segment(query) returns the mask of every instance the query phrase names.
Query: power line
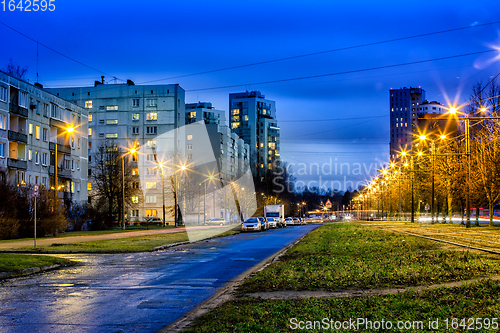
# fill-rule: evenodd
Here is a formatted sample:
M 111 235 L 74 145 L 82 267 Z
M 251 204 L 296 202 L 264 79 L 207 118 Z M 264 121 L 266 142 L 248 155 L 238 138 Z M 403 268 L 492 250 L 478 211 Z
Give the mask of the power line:
M 116 78 L 116 76 L 107 73 L 85 64 L 77 60 L 58 51 L 38 41 L 8 25 L 0 21 L 0 25 L 1 24 L 19 34 L 36 43 L 60 55 L 83 66 L 105 75 L 112 76 L 110 77 Z M 121 79 L 120 79 L 118 80 L 125 81 Z
M 148 83 L 174 79 L 198 75 L 211 73 L 259 65 L 294 59 L 329 53 L 348 50 L 394 42 L 440 34 L 463 30 L 478 27 L 492 25 L 500 23 L 500 21 L 496 21 L 494 22 L 486 23 L 463 27 L 444 30 L 440 31 L 409 36 L 397 38 L 381 41 L 362 44 L 334 49 L 316 52 L 300 55 L 281 58 L 270 60 L 235 66 L 212 70 L 205 71 L 189 74 L 182 75 L 161 79 L 143 82 L 144 83 Z
M 362 69 L 339 72 L 301 77 L 259 82 L 240 84 L 207 88 L 194 89 L 190 90 L 186 90 L 186 92 L 201 91 L 214 90 L 219 89 L 232 88 L 253 85 L 258 85 L 274 83 L 293 81 L 304 80 L 314 78 L 342 75 L 363 72 L 384 69 L 393 68 L 411 65 L 431 62 L 451 59 L 481 54 L 497 51 L 498 50 L 493 49 L 491 50 L 486 50 L 463 54 L 456 55 L 437 58 L 417 61 L 402 63 L 398 64 L 381 66 Z
M 279 121 L 279 123 L 290 122 L 314 122 L 333 121 L 339 121 L 350 120 L 367 119 L 380 118 L 385 117 L 389 117 L 389 115 L 381 115 L 379 116 L 362 117 L 346 118 L 326 119 L 313 119 L 293 120 L 285 120 Z

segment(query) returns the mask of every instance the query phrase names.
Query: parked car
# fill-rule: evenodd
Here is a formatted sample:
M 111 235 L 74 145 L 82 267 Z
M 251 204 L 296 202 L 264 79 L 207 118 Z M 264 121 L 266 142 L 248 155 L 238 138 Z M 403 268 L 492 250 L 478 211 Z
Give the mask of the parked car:
M 254 217 L 249 217 L 251 218 L 247 218 L 242 224 L 242 231 L 262 231 L 261 220 L 258 219 L 260 218 Z
M 258 218 L 261 222 L 261 230 L 265 230 L 264 231 L 269 229 L 269 224 L 268 220 L 264 217 L 258 217 Z
M 159 226 L 163 224 L 163 219 L 159 217 L 149 217 L 151 218 L 147 218 L 146 221 L 142 222 L 141 221 L 141 225 L 146 225 L 157 224 L 155 225 Z
M 293 218 L 294 224 L 295 225 L 301 225 L 302 223 L 300 219 L 301 218 L 295 217 Z
M 202 224 L 206 225 L 225 225 L 228 223 L 222 218 L 211 218 L 209 219 Z
M 286 218 L 285 219 L 285 223 L 287 226 L 292 225 L 294 225 L 294 221 L 293 218 L 289 217 L 288 217 Z
M 281 228 L 282 226 L 278 220 L 279 219 L 277 219 L 270 217 L 268 218 L 267 219 L 269 224 L 269 228 Z

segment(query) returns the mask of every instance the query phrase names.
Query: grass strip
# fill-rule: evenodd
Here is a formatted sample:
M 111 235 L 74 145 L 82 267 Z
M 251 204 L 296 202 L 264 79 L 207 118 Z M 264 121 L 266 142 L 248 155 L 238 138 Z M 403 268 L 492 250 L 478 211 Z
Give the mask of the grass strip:
M 67 251 L 85 253 L 116 253 L 143 252 L 152 251 L 155 247 L 163 245 L 186 241 L 189 240 L 185 232 L 180 232 L 178 233 L 160 234 L 117 239 L 93 241 L 74 243 L 54 243 L 49 246 L 37 246 L 37 250 L 44 252 L 53 252 Z M 19 248 L 20 251 L 33 250 L 33 247 L 25 247 L 23 248 Z
M 0 272 L 13 272 L 20 271 L 27 268 L 49 266 L 56 264 L 67 265 L 70 261 L 66 259 L 48 256 L 34 255 L 17 254 L 9 253 L 0 253 Z
M 239 299 L 227 302 L 220 307 L 196 319 L 191 327 L 185 332 L 287 332 L 292 330 L 314 332 L 333 331 L 332 323 L 352 320 L 358 324 L 357 318 L 362 318 L 366 320 L 364 325 L 342 329 L 342 333 L 355 331 L 370 332 L 390 331 L 386 322 L 390 321 L 394 331 L 415 332 L 453 332 L 457 331 L 480 332 L 498 332 L 499 328 L 493 324 L 492 318 L 500 318 L 500 282 L 487 280 L 459 287 L 419 291 L 409 291 L 396 295 L 378 296 L 363 298 L 285 300 L 270 300 L 266 301 L 247 298 Z M 370 320 L 373 324 L 385 322 L 385 329 L 366 326 Z M 328 327 L 324 326 L 323 318 L 327 318 Z M 438 319 L 437 326 L 429 327 L 429 322 L 435 324 Z M 298 329 L 300 320 L 304 329 Z M 472 317 L 474 324 L 470 327 L 471 321 Z M 399 322 L 402 328 L 397 329 Z
M 413 286 L 465 280 L 480 276 L 494 275 L 500 272 L 499 257 L 461 249 L 447 250 L 442 244 L 425 239 L 384 231 L 373 227 L 353 224 L 336 224 L 322 226 L 309 234 L 275 263 L 246 280 L 239 288 L 240 293 L 285 290 L 334 290 L 350 288 L 358 289 Z

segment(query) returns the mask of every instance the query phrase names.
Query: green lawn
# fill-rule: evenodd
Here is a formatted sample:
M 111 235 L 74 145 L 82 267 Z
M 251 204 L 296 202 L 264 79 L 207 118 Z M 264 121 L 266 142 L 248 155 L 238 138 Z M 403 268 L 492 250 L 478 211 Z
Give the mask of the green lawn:
M 498 256 L 463 250 L 427 240 L 383 231 L 374 227 L 351 224 L 324 225 L 308 235 L 276 262 L 246 280 L 238 289 L 237 298 L 223 304 L 216 309 L 196 319 L 185 332 L 289 332 L 294 330 L 308 332 L 334 331 L 335 326 L 351 319 L 356 325 L 355 330 L 350 326 L 335 331 L 351 332 L 355 331 L 370 332 L 390 331 L 386 327 L 370 327 L 368 321 L 375 325 L 390 321 L 394 331 L 407 332 L 454 332 L 459 331 L 482 332 L 499 332 L 499 319 L 491 320 L 500 317 L 500 281 L 486 280 L 452 288 L 429 289 L 421 291 L 407 291 L 401 294 L 369 297 L 286 300 L 268 300 L 245 297 L 244 292 L 288 290 L 335 290 L 414 286 L 469 279 L 474 277 L 497 275 L 500 271 Z M 473 323 L 468 319 L 462 322 L 462 318 L 485 318 Z M 437 318 L 437 328 L 429 326 L 429 318 L 435 326 Z M 365 318 L 365 322 L 357 322 L 358 318 Z M 404 325 L 398 330 L 397 324 Z
M 442 244 L 419 238 L 384 231 L 372 227 L 352 224 L 334 224 L 321 227 L 307 235 L 302 242 L 291 249 L 278 261 L 249 279 L 238 289 L 242 292 L 271 291 L 280 290 L 332 290 L 348 288 L 373 288 L 423 285 L 468 279 L 478 276 L 486 276 L 500 273 L 500 258 L 471 252 L 464 250 L 444 250 Z
M 63 244 L 64 243 L 54 243 L 50 246 L 37 246 L 37 250 L 46 252 L 55 251 L 68 251 L 86 253 L 116 253 L 139 252 L 152 251 L 155 247 L 163 245 L 186 241 L 189 240 L 185 232 L 180 232 L 176 233 L 141 236 L 109 240 L 104 240 L 84 242 Z M 33 247 L 25 247 L 23 248 L 19 248 L 20 251 L 33 250 Z
M 486 332 L 497 332 L 500 319 L 496 319 L 497 325 L 493 324 L 492 318 L 500 318 L 500 284 L 496 281 L 484 281 L 470 285 L 453 288 L 443 288 L 418 292 L 409 291 L 398 295 L 378 296 L 363 298 L 284 300 L 265 301 L 246 298 L 231 301 L 199 318 L 195 322 L 186 332 L 288 332 L 298 327 L 301 320 L 304 330 L 295 329 L 304 332 L 321 332 L 330 331 L 323 322 L 324 317 L 328 325 L 351 320 L 358 324 L 357 318 L 365 318 L 366 322 L 354 327 L 363 332 L 382 332 L 390 330 L 370 329 L 368 322 L 391 322 L 394 331 L 405 332 Z M 452 318 L 484 318 L 474 322 L 473 330 L 460 326 L 461 320 L 455 321 Z M 429 318 L 434 322 L 439 319 L 437 329 L 429 329 Z M 473 322 L 468 319 L 462 323 L 467 326 Z M 344 332 L 354 332 L 350 329 L 336 330 Z M 396 329 L 399 321 L 402 326 L 401 330 Z M 320 321 L 314 329 L 314 321 Z M 448 319 L 448 329 L 446 329 L 446 319 Z M 485 329 L 489 321 L 489 329 Z M 305 326 L 310 322 L 310 327 Z
M 35 267 L 48 266 L 55 264 L 67 264 L 71 261 L 65 259 L 47 256 L 35 255 L 29 255 L 6 253 L 0 253 L 0 272 L 13 272 L 21 270 L 27 268 Z

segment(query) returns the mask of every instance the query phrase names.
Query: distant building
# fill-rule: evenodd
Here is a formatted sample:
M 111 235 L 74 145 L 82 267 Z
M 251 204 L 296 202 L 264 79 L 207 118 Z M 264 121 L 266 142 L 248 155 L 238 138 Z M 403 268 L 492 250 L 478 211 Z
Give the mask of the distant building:
M 136 85 L 128 79 L 127 84 L 106 84 L 96 81 L 93 87 L 56 88 L 47 90 L 66 100 L 85 108 L 89 114 L 88 141 L 89 165 L 89 195 L 92 195 L 92 168 L 93 158 L 101 145 L 107 141 L 112 141 L 124 149 L 139 148 L 140 152 L 135 161 L 130 158 L 129 162 L 133 164 L 133 172 L 138 174 L 139 182 L 138 186 L 142 187 L 143 198 L 132 197 L 132 206 L 126 208 L 126 214 L 130 221 L 137 221 L 149 217 L 162 217 L 163 203 L 162 197 L 164 189 L 170 199 L 166 203 L 168 212 L 172 212 L 173 205 L 171 187 L 169 182 L 161 183 L 161 174 L 158 170 L 160 161 L 170 166 L 179 164 L 178 160 L 178 138 L 175 129 L 185 124 L 185 92 L 178 84 L 160 85 Z M 170 213 L 166 220 L 174 220 Z
M 204 120 L 205 124 L 209 124 L 226 125 L 225 111 L 215 109 L 212 105 L 212 103 L 206 102 L 199 102 L 197 103 L 187 103 L 185 107 L 186 115 L 186 124 L 193 123 Z
M 9 181 L 20 186 L 37 184 L 47 189 L 55 187 L 55 168 L 57 164 L 57 175 L 60 199 L 64 199 L 66 203 L 72 202 L 81 203 L 87 200 L 87 152 L 88 113 L 86 109 L 62 99 L 44 90 L 39 86 L 28 83 L 0 72 L 0 168 L 5 171 Z M 76 130 L 71 133 L 67 132 L 68 127 Z M 57 162 L 55 158 L 56 141 L 57 143 Z
M 248 91 L 241 93 L 233 93 L 229 95 L 230 124 L 231 131 L 243 139 L 245 143 L 249 145 L 250 151 L 250 163 L 253 173 L 263 177 L 268 170 L 273 168 L 274 162 L 278 160 L 280 155 L 280 129 L 277 122 L 276 115 L 275 102 L 267 99 L 262 95 L 260 91 Z
M 425 91 L 421 88 L 403 88 L 389 90 L 390 104 L 390 158 L 394 160 L 402 149 L 406 151 L 411 150 L 418 119 L 417 111 L 421 104 L 425 99 Z

